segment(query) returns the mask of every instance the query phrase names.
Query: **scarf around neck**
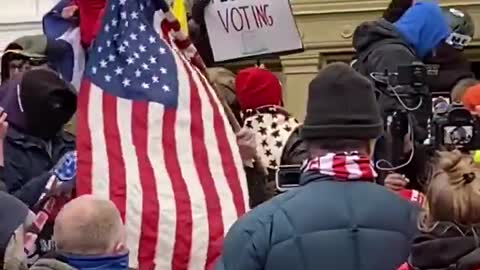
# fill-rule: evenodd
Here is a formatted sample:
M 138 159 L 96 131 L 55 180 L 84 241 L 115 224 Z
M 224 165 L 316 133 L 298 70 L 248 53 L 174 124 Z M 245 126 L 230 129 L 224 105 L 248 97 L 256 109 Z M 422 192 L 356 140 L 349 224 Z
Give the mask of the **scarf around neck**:
M 67 254 L 63 254 L 63 260 L 71 266 L 79 270 L 98 270 L 102 269 L 115 270 L 124 270 L 128 269 L 129 257 L 129 253 L 115 256 L 104 256 L 100 257 L 88 256 L 76 256 Z
M 374 182 L 377 175 L 372 165 L 370 158 L 366 155 L 359 154 L 358 152 L 346 152 L 342 153 L 329 153 L 325 155 L 308 159 L 304 163 L 302 167 L 302 173 L 317 173 L 334 177 L 338 180 L 345 181 L 361 181 Z

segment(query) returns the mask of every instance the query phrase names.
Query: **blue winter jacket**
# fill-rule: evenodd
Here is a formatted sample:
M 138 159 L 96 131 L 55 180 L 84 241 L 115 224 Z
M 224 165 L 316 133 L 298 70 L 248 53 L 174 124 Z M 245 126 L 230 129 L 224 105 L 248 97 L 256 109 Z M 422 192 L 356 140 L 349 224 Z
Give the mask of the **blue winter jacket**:
M 418 211 L 414 206 L 383 187 L 370 182 L 345 182 L 335 181 L 329 176 L 309 173 L 302 175 L 301 181 L 302 187 L 279 196 L 257 207 L 236 222 L 229 232 L 224 241 L 223 253 L 216 266 L 216 270 L 387 270 L 395 269 L 406 261 L 410 248 L 411 241 L 416 232 L 416 218 Z

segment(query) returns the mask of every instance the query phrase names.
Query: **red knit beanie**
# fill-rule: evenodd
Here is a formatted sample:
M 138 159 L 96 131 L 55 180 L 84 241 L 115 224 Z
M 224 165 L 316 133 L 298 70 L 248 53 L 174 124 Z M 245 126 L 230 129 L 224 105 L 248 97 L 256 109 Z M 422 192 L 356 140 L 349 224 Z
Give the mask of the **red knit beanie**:
M 235 81 L 235 88 L 237 99 L 242 110 L 253 109 L 269 105 L 282 105 L 282 91 L 280 83 L 276 76 L 271 72 L 265 69 L 253 67 L 254 68 L 249 68 L 239 71 Z
M 466 108 L 471 111 L 475 111 L 476 107 L 480 105 L 480 83 L 476 85 L 468 88 L 465 92 L 462 98 L 462 102 L 465 107 Z

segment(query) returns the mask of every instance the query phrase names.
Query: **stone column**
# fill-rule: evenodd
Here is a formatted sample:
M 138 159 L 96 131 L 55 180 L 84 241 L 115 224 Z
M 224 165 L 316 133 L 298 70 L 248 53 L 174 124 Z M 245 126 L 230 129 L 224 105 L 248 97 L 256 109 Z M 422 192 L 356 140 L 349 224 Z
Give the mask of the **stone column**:
M 285 106 L 299 121 L 303 121 L 305 115 L 306 103 L 308 92 L 308 85 L 318 72 L 319 68 L 323 65 L 323 61 L 318 51 L 312 50 L 306 50 L 305 52 L 281 57 L 281 62 L 283 69 L 283 77 L 284 81 L 283 88 Z

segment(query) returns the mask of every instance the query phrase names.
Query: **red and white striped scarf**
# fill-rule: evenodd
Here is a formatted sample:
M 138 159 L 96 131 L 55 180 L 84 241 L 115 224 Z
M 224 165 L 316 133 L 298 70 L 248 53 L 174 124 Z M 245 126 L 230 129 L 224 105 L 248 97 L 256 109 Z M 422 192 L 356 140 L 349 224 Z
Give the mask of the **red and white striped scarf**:
M 367 155 L 362 155 L 357 152 L 350 152 L 346 153 L 329 153 L 323 156 L 313 158 L 306 160 L 302 168 L 302 172 L 316 172 L 320 174 L 332 176 L 339 180 L 346 181 L 356 181 L 354 180 L 373 182 L 377 176 L 370 159 Z

